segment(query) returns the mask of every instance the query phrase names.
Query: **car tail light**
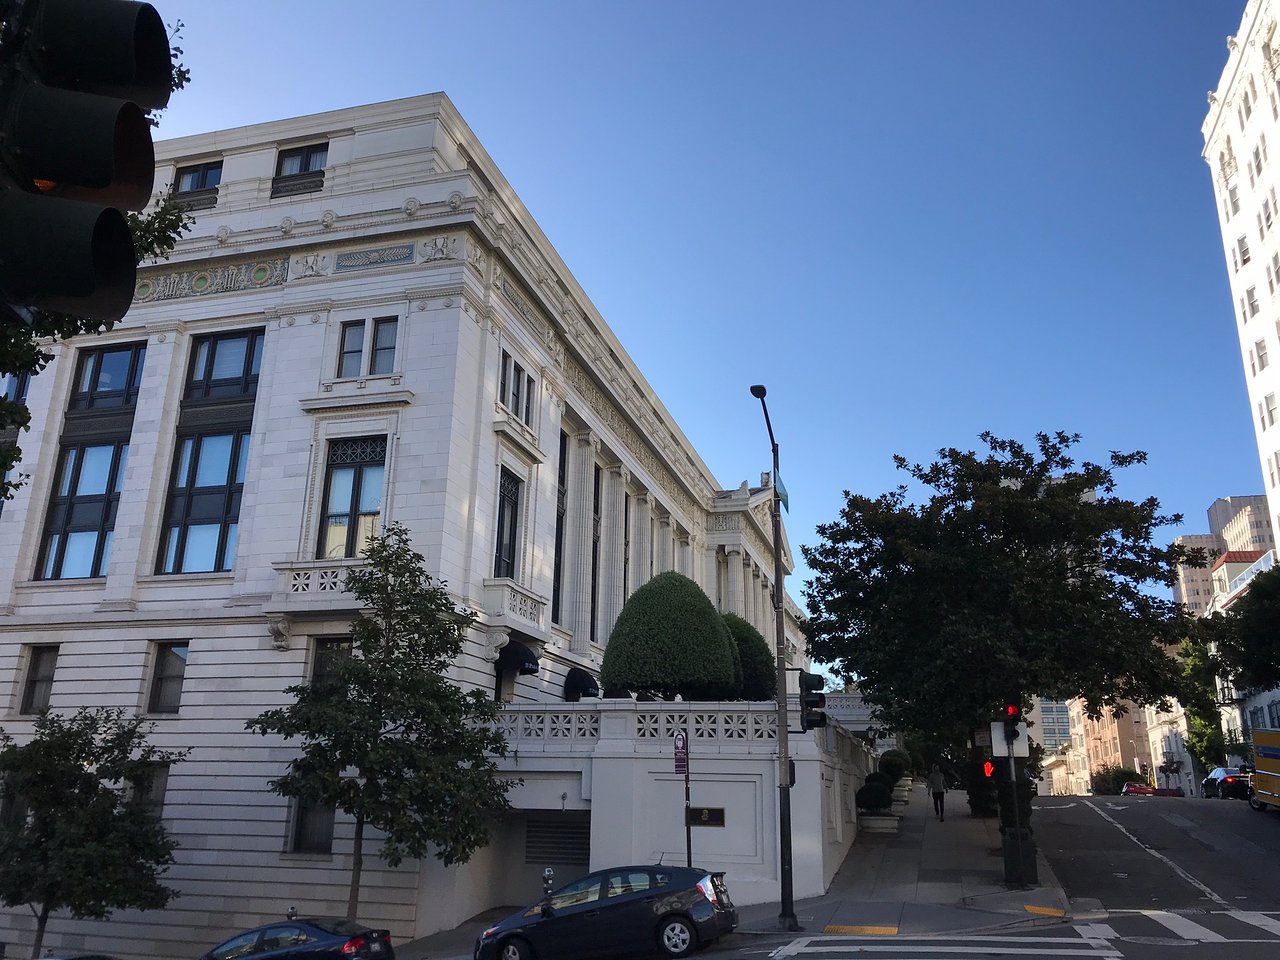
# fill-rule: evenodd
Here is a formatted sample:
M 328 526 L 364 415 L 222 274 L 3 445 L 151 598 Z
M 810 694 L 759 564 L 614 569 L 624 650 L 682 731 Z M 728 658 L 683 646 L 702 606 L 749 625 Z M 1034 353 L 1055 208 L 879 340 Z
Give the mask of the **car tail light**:
M 354 956 L 367 942 L 366 938 L 362 936 L 355 936 L 347 940 L 343 945 L 341 949 L 342 954 L 347 957 Z
M 1231 776 L 1228 776 L 1224 778 L 1226 783 L 1231 783 L 1235 782 L 1235 777 Z
M 711 876 L 707 874 L 697 883 L 697 887 L 711 904 L 718 906 L 718 899 Z

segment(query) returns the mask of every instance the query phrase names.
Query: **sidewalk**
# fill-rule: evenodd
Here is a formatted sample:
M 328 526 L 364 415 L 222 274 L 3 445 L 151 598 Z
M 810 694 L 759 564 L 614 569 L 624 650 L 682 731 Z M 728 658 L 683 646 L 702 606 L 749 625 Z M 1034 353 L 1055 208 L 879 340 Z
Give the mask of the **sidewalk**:
M 1060 923 L 1071 917 L 1068 900 L 1042 854 L 1037 855 L 1038 886 L 1011 890 L 1003 881 L 1003 860 L 997 819 L 971 818 L 962 790 L 947 793 L 947 819 L 941 823 L 934 816 L 931 797 L 922 783 L 914 783 L 896 835 L 860 834 L 824 896 L 795 902 L 796 917 L 807 933 L 940 935 L 1015 925 Z M 778 933 L 777 903 L 740 907 L 740 933 Z
M 1041 853 L 1037 858 L 1039 886 L 1012 890 L 1003 883 L 1003 864 L 997 820 L 971 818 L 962 790 L 947 794 L 947 819 L 941 823 L 934 817 L 931 798 L 922 783 L 915 783 L 896 835 L 860 834 L 824 896 L 795 902 L 796 915 L 806 934 L 944 935 L 1020 925 L 1055 924 L 1071 919 L 1068 900 Z M 515 905 L 486 911 L 456 928 L 396 946 L 397 960 L 470 960 L 478 933 L 519 908 Z M 739 934 L 779 934 L 777 902 L 739 907 Z

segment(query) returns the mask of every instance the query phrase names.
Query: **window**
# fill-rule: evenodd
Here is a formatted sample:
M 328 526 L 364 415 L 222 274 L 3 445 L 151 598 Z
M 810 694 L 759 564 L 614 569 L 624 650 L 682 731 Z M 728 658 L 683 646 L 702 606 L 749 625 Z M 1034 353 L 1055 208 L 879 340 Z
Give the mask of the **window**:
M 340 637 L 336 638 L 320 638 L 315 641 L 315 647 L 310 684 L 318 687 L 333 683 L 336 678 L 337 670 L 343 660 L 351 656 L 352 644 L 349 637 Z
M 42 713 L 49 708 L 52 686 L 59 649 L 58 645 L 30 646 L 26 678 L 21 705 L 20 713 L 26 715 Z
M 222 398 L 254 396 L 260 371 L 264 336 L 264 330 L 258 329 L 205 336 L 195 340 L 184 400 L 209 400 Z
M 287 196 L 318 191 L 323 188 L 328 146 L 325 142 L 279 151 L 276 176 L 272 184 L 272 197 Z
M 70 406 L 72 410 L 98 409 L 117 407 L 131 407 L 135 404 L 140 384 L 145 353 L 145 343 L 81 351 Z
M 602 495 L 602 471 L 599 465 L 595 463 L 593 473 L 592 539 L 590 563 L 590 641 L 594 643 L 598 642 L 598 617 L 600 582 L 600 558 L 602 517 L 601 513 Z
M 366 336 L 367 325 L 364 319 L 342 323 L 341 338 L 337 375 L 339 379 L 389 374 L 395 370 L 395 355 L 398 321 L 397 317 L 383 317 L 372 320 L 371 335 Z
M 1263 398 L 1266 410 L 1266 426 L 1274 425 L 1276 421 L 1277 411 L 1277 405 L 1276 394 L 1272 393 Z
M 296 853 L 319 854 L 330 854 L 332 850 L 333 831 L 336 808 L 305 800 L 298 800 L 295 804 L 289 851 Z
M 520 499 L 522 482 L 510 471 L 503 467 L 500 476 L 498 503 L 497 538 L 495 553 L 494 578 L 515 578 L 518 536 Z
M 1240 210 L 1239 190 L 1237 184 L 1232 184 L 1228 190 L 1230 206 L 1232 214 L 1238 214 Z
M 148 704 L 148 713 L 177 714 L 179 710 L 182 688 L 190 645 L 186 642 L 157 643 L 155 664 Z
M 7 374 L 0 375 L 0 394 L 4 399 L 14 403 L 25 404 L 31 377 L 29 373 Z
M 1266 369 L 1269 362 L 1267 348 L 1265 340 L 1258 340 L 1255 344 L 1255 352 L 1257 359 L 1257 365 L 1259 371 Z
M 1246 292 L 1246 296 L 1248 303 L 1250 317 L 1258 314 L 1260 307 L 1255 287 L 1249 287 Z
M 67 579 L 103 576 L 109 560 L 112 532 L 128 455 L 128 441 L 67 446 L 62 449 L 57 482 L 49 510 L 39 569 L 39 579 Z
M 561 889 L 550 901 L 552 908 L 558 910 L 599 901 L 601 893 L 601 874 L 595 874 L 582 879 Z
M 353 558 L 361 554 L 369 538 L 377 530 L 384 480 L 386 437 L 366 437 L 337 440 L 330 443 L 324 497 L 325 509 L 317 554 L 318 558 Z
M 533 406 L 534 378 L 525 371 L 524 367 L 504 350 L 501 355 L 501 365 L 499 391 L 499 399 L 502 404 L 528 426 L 533 426 Z
M 567 504 L 568 458 L 568 434 L 564 431 L 560 431 L 557 476 L 557 499 L 553 565 L 552 607 L 551 618 L 553 623 L 561 623 L 564 542 Z
M 228 571 L 233 567 L 238 531 L 238 513 L 243 491 L 250 441 L 249 434 L 243 431 L 179 437 L 172 475 L 157 573 L 164 574 Z
M 1251 259 L 1247 239 L 1245 236 L 1240 236 L 1237 241 L 1237 246 L 1239 253 L 1241 266 L 1248 264 Z
M 178 168 L 177 172 L 175 192 L 180 193 L 187 193 L 215 188 L 219 185 L 221 178 L 222 160 Z
M 130 779 L 131 800 L 135 806 L 148 810 L 158 819 L 162 817 L 170 765 L 163 763 L 150 763 L 145 765 L 144 770 Z

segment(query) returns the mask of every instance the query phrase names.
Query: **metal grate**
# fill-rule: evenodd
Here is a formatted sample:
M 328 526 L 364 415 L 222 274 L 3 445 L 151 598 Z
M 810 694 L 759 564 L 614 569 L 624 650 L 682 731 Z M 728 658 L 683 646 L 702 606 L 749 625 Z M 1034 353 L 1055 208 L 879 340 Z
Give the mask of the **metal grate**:
M 590 813 L 573 811 L 551 816 L 544 814 L 530 814 L 526 824 L 525 864 L 541 864 L 590 865 Z
M 333 440 L 330 445 L 328 464 L 335 465 L 358 463 L 376 463 L 385 461 L 386 443 L 386 436 Z

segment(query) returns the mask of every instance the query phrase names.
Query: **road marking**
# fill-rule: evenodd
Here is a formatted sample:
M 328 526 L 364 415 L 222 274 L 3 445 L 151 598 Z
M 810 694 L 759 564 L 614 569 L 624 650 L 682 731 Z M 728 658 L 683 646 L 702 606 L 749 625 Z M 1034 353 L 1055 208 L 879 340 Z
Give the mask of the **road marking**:
M 1117 939 L 1118 935 L 1109 924 L 1101 923 L 1092 923 L 1088 924 L 1078 924 L 1073 927 L 1081 937 L 1090 940 L 1102 940 Z
M 1072 801 L 1065 804 L 1053 805 L 1041 803 L 1037 804 L 1033 804 L 1033 809 L 1067 809 L 1075 806 L 1076 802 Z
M 1146 916 L 1169 929 L 1183 939 L 1204 942 L 1226 942 L 1227 938 L 1180 915 L 1157 910 L 1142 910 L 1142 915 Z
M 1170 859 L 1141 841 L 1112 817 L 1089 801 L 1084 801 L 1085 805 L 1093 810 L 1144 850 L 1170 867 L 1183 879 L 1198 889 L 1214 902 L 1224 907 L 1228 905 L 1225 900 Z
M 829 925 L 824 928 L 823 933 L 830 935 L 834 934 L 839 935 L 897 935 L 899 927 L 894 926 L 848 925 Z
M 1029 913 L 1046 916 L 1061 917 L 1065 916 L 1065 910 L 1058 908 L 1045 907 L 1029 904 L 1024 904 L 1024 910 Z
M 964 946 L 945 946 L 936 944 L 937 938 L 903 938 L 893 941 L 880 941 L 873 944 L 852 946 L 859 938 L 827 937 L 821 938 L 801 938 L 775 951 L 771 956 L 777 958 L 823 954 L 847 954 L 852 950 L 860 954 L 916 954 L 925 950 L 929 955 L 982 956 L 1074 957 L 1101 960 L 1105 958 L 1123 958 L 1119 951 L 1098 941 L 1087 941 L 1070 938 L 954 938 L 947 943 L 972 943 Z M 1005 943 L 1035 944 L 1044 942 L 1044 946 L 1016 947 Z M 903 939 L 912 939 L 914 943 L 902 943 Z M 1061 948 L 1047 946 L 1060 943 Z M 934 943 L 921 942 L 932 939 Z
M 1259 912 L 1237 911 L 1229 911 L 1227 915 L 1280 936 L 1280 921 Z

